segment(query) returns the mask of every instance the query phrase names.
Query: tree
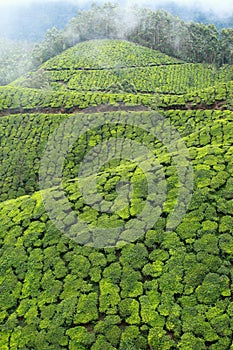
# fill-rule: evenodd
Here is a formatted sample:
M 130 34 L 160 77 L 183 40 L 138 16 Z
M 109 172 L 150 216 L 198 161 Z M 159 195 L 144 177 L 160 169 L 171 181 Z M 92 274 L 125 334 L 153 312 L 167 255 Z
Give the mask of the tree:
M 220 36 L 220 40 L 221 58 L 221 64 L 233 64 L 233 28 L 225 29 L 226 28 L 222 29 Z
M 68 47 L 68 45 L 66 45 L 63 32 L 58 30 L 56 27 L 52 27 L 54 28 L 48 30 L 42 44 L 35 46 L 35 47 L 32 53 L 32 61 L 34 66 L 37 66 L 60 53 Z

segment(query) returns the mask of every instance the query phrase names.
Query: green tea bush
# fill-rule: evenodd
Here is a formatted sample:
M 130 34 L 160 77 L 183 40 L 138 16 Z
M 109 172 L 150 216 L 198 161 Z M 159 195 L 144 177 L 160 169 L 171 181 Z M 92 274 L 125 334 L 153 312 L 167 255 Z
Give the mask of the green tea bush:
M 233 335 L 232 271 L 233 247 L 233 181 L 232 111 L 226 110 L 212 110 L 213 104 L 223 103 L 223 109 L 230 105 L 232 82 L 227 82 L 227 67 L 210 75 L 211 68 L 183 63 L 127 43 L 104 41 L 101 54 L 97 59 L 91 50 L 93 43 L 85 43 L 70 50 L 74 56 L 66 52 L 43 65 L 56 84 L 60 79 L 68 84 L 82 82 L 82 88 L 101 89 L 114 81 L 128 81 L 125 87 L 147 92 L 160 91 L 168 95 L 162 95 L 127 93 L 81 92 L 61 90 L 27 89 L 12 87 L 0 88 L 0 112 L 8 115 L 0 118 L 0 211 L 1 215 L 0 232 L 0 348 L 4 350 L 51 349 L 81 350 L 86 349 L 155 350 L 162 349 L 230 349 Z M 175 127 L 186 144 L 194 172 L 194 187 L 191 201 L 184 218 L 177 228 L 168 230 L 166 226 L 170 213 L 174 210 L 179 185 L 177 171 L 173 159 L 161 142 L 138 126 L 105 124 L 82 135 L 71 148 L 63 167 L 63 187 L 71 207 L 82 221 L 94 228 L 100 226 L 109 229 L 109 234 L 103 238 L 104 244 L 109 243 L 109 248 L 94 248 L 86 245 L 94 238 L 90 232 L 73 226 L 72 238 L 82 237 L 83 246 L 72 240 L 55 227 L 44 207 L 38 181 L 40 161 L 49 136 L 74 110 L 103 105 L 119 108 L 128 106 L 163 107 L 160 111 Z M 142 223 L 139 216 L 149 195 L 146 176 L 138 164 L 125 160 L 113 160 L 101 166 L 97 179 L 97 190 L 105 199 L 110 208 L 117 207 L 115 212 L 101 212 L 93 196 L 92 205 L 85 202 L 79 186 L 78 175 L 82 158 L 97 145 L 114 137 L 122 137 L 143 144 L 151 150 L 163 168 L 167 185 L 167 195 L 159 220 L 142 234 L 137 236 Z M 53 209 L 68 229 L 76 222 L 65 206 L 60 213 L 57 205 L 63 201 L 59 188 L 45 189 L 45 195 L 53 194 L 57 204 Z M 126 180 L 132 183 L 133 190 L 126 206 L 118 208 L 117 185 Z M 110 230 L 123 224 L 127 224 L 127 230 L 122 233 L 116 248 Z M 151 112 L 140 111 L 134 113 L 141 125 Z M 49 175 L 52 182 L 55 166 L 51 167 Z M 120 122 L 122 114 L 118 110 L 114 115 Z M 157 130 L 163 137 L 167 130 Z M 89 176 L 84 185 L 89 188 Z M 100 112 L 95 118 L 104 118 Z M 84 118 L 82 112 L 76 117 Z M 186 195 L 188 189 L 181 189 Z M 136 239 L 129 242 L 129 236 Z M 149 84 L 154 78 L 154 86 Z M 150 70 L 151 76 L 146 79 Z

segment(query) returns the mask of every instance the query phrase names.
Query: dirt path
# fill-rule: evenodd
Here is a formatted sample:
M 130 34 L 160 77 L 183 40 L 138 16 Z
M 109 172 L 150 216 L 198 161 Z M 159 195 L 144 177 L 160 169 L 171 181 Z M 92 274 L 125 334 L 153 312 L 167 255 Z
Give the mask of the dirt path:
M 102 104 L 97 106 L 91 106 L 84 109 L 78 108 L 79 107 L 74 107 L 67 109 L 63 107 L 57 108 L 47 107 L 49 108 L 42 108 L 24 109 L 20 108 L 14 109 L 8 109 L 0 112 L 0 117 L 1 117 L 13 114 L 38 114 L 36 113 L 45 114 L 64 114 L 83 113 L 90 114 L 94 113 L 98 113 L 122 111 L 148 111 L 152 109 L 143 105 L 128 106 L 123 103 L 119 103 L 121 104 L 115 106 L 113 105 L 106 105 Z M 166 110 L 164 111 L 173 110 L 225 110 L 226 101 L 217 101 L 213 104 L 209 105 L 202 103 L 195 105 L 190 104 L 192 103 L 186 103 L 186 105 L 173 105 L 161 108 L 160 110 Z
M 12 114 L 35 114 L 39 113 L 44 114 L 63 114 L 84 113 L 88 114 L 95 113 L 99 113 L 121 111 L 147 111 L 150 109 L 145 106 L 141 105 L 129 106 L 127 106 L 123 104 L 119 104 L 118 106 L 105 105 L 91 106 L 84 109 L 73 107 L 69 109 L 63 108 L 64 107 L 58 108 L 50 108 L 52 107 L 45 108 L 23 109 L 19 108 L 15 109 L 10 109 L 0 112 L 0 116 L 6 116 Z

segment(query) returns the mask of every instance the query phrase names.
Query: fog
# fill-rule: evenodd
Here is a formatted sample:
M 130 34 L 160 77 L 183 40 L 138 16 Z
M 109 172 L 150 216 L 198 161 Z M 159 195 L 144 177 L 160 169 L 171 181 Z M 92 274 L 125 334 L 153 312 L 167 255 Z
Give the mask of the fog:
M 215 0 L 207 0 L 203 1 L 199 0 L 172 0 L 174 1 L 168 0 L 142 0 L 138 1 L 132 0 L 128 0 L 126 1 L 118 1 L 123 5 L 146 5 L 155 8 L 165 5 L 169 3 L 192 8 L 197 8 L 201 10 L 208 11 L 212 11 L 216 14 L 220 16 L 229 16 L 233 14 L 233 0 L 221 0 L 223 1 Z M 9 7 L 9 6 L 13 7 L 19 5 L 30 5 L 34 3 L 39 3 L 58 2 L 63 0 L 6 0 L 0 0 L 0 7 Z M 68 0 L 65 2 L 69 2 L 78 6 L 83 6 L 88 5 L 93 1 L 85 0 Z M 97 3 L 102 3 L 105 1 L 100 0 L 96 0 Z
M 47 30 L 55 26 L 59 29 L 64 28 L 71 18 L 77 16 L 78 9 L 85 9 L 90 8 L 92 3 L 102 4 L 109 1 L 118 2 L 122 7 L 133 8 L 137 5 L 154 9 L 163 8 L 172 13 L 173 6 L 178 6 L 173 13 L 185 20 L 196 20 L 195 14 L 199 11 L 205 11 L 204 17 L 209 18 L 211 23 L 219 19 L 222 20 L 233 15 L 233 0 L 207 0 L 203 1 L 197 0 L 142 0 L 138 1 L 132 0 L 47 0 L 0 0 L 0 37 L 10 38 L 16 40 L 27 40 L 30 42 L 37 42 L 42 40 Z M 125 11 L 124 15 L 129 17 L 126 22 L 129 24 L 135 24 L 135 18 L 131 18 L 130 11 Z M 229 26 L 227 24 L 223 26 Z
M 204 11 L 211 11 L 220 16 L 230 16 L 233 12 L 233 1 L 231 0 L 221 0 L 223 1 L 215 0 L 203 0 L 205 1 L 197 0 L 173 0 L 175 1 L 167 0 L 156 1 L 150 0 L 142 0 L 138 3 L 146 5 L 150 5 L 151 7 L 159 5 L 160 6 L 170 3 L 171 4 L 175 4 L 180 6 L 184 6 L 190 8 L 198 9 Z M 129 0 L 129 2 L 134 3 L 134 1 L 133 0 Z

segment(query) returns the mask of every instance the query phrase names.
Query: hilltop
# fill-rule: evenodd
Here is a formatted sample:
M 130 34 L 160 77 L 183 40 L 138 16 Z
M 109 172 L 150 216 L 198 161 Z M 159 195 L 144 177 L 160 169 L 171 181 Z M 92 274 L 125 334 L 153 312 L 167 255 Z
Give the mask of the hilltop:
M 63 70 L 68 69 L 98 69 L 132 67 L 141 67 L 157 65 L 172 64 L 179 63 L 179 61 L 159 52 L 127 41 L 117 40 L 92 40 L 83 42 L 67 50 L 60 55 L 46 62 L 41 68 L 46 70 L 61 69 Z
M 79 91 L 84 91 L 88 89 L 94 92 L 96 83 L 102 90 L 114 83 L 122 83 L 125 74 L 129 72 L 137 72 L 138 69 L 168 65 L 182 64 L 182 61 L 170 57 L 162 53 L 127 41 L 119 40 L 90 40 L 78 44 L 42 64 L 37 71 L 27 74 L 26 78 L 21 78 L 11 84 L 20 85 L 26 87 L 44 87 L 49 86 L 53 88 L 72 87 L 72 81 L 76 80 L 79 86 Z M 147 78 L 152 82 L 149 75 Z M 149 74 L 146 70 L 144 74 Z
M 194 64 L 185 62 L 171 57 L 158 51 L 147 48 L 130 42 L 119 40 L 92 40 L 80 43 L 42 64 L 37 71 L 30 73 L 14 82 L 10 85 L 16 85 L 33 88 L 50 88 L 57 91 L 60 90 L 116 92 L 149 93 L 162 93 L 181 95 L 195 90 L 202 89 L 231 80 L 233 76 L 233 68 L 229 64 L 219 68 L 213 65 Z
M 70 19 L 65 27 L 61 28 L 62 17 L 60 17 L 57 25 L 47 30 L 43 40 L 37 43 L 20 42 L 14 41 L 15 50 L 12 50 L 12 44 L 11 40 L 5 39 L 3 58 L 0 53 L 0 84 L 6 84 L 11 82 L 25 72 L 32 70 L 36 70 L 41 64 L 56 56 L 79 43 L 91 40 L 99 40 L 108 39 L 125 40 L 160 52 L 186 62 L 213 64 L 218 67 L 227 64 L 233 64 L 233 57 L 231 48 L 232 44 L 232 27 L 222 23 L 218 29 L 212 24 L 205 24 L 206 20 L 194 22 L 185 22 L 179 17 L 175 16 L 161 8 L 156 10 L 147 8 L 135 7 L 125 7 L 115 3 L 106 3 L 101 5 L 94 4 L 89 7 L 79 10 L 76 16 Z M 59 1 L 59 6 L 55 5 L 58 13 L 63 5 Z M 37 26 L 37 12 L 33 17 L 33 21 Z M 1 23 L 5 29 L 9 27 L 3 20 Z M 43 12 L 49 6 L 55 6 L 49 3 L 44 6 Z M 39 16 L 40 20 L 39 26 L 43 26 L 43 22 Z M 30 35 L 37 35 L 39 30 L 35 33 L 30 32 Z M 30 5 L 24 12 L 30 11 Z M 26 25 L 21 29 L 26 31 Z M 72 12 L 72 6 L 68 9 Z M 0 46 L 2 41 L 0 37 Z M 20 31 L 16 34 L 20 35 Z M 28 24 L 31 25 L 32 21 Z

